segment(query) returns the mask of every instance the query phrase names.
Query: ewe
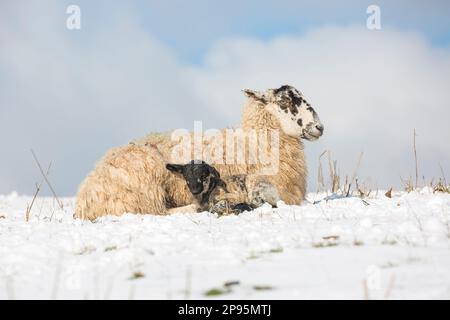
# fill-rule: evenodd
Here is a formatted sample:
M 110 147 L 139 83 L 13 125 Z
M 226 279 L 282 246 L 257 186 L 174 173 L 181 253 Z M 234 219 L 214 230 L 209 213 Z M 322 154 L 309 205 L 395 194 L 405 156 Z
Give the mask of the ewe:
M 120 215 L 124 213 L 159 214 L 166 214 L 179 210 L 175 208 L 191 204 L 192 197 L 183 179 L 172 174 L 165 168 L 166 163 L 174 163 L 173 149 L 179 145 L 179 141 L 174 141 L 169 134 L 151 134 L 128 145 L 110 150 L 83 182 L 79 189 L 74 217 L 85 219 L 93 219 L 107 214 Z M 306 191 L 306 178 L 307 172 L 302 139 L 313 141 L 318 139 L 323 133 L 324 128 L 317 114 L 300 92 L 291 86 L 285 85 L 277 89 L 270 89 L 263 92 L 243 90 L 248 98 L 243 108 L 241 128 L 245 134 L 254 131 L 261 132 L 273 130 L 278 132 L 278 143 L 274 146 L 270 144 L 263 146 L 264 151 L 277 154 L 277 170 L 268 177 L 268 181 L 277 191 L 281 200 L 288 204 L 302 204 Z M 244 164 L 237 161 L 230 163 L 226 153 L 229 147 L 235 147 L 235 142 L 224 141 L 222 152 L 219 156 L 221 161 L 211 162 L 223 177 L 242 174 L 249 176 L 267 175 L 267 164 L 250 162 L 250 154 L 244 153 Z M 248 137 L 245 145 L 252 145 Z M 206 148 L 210 144 L 206 141 L 202 141 Z M 189 160 L 197 158 L 194 153 Z M 221 131 L 226 137 L 226 129 Z M 184 158 L 181 163 L 187 163 Z M 273 197 L 272 193 L 266 197 Z M 261 195 L 264 201 L 265 196 Z

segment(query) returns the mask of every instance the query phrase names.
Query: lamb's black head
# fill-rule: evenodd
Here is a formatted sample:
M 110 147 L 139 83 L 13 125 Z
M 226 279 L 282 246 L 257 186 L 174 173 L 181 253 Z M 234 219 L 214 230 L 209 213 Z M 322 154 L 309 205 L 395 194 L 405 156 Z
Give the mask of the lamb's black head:
M 202 161 L 193 160 L 186 165 L 172 164 L 167 164 L 166 167 L 169 171 L 182 175 L 185 180 L 190 191 L 201 205 L 205 205 L 209 200 L 211 193 L 218 187 L 227 188 L 220 176 L 219 172 L 213 167 Z

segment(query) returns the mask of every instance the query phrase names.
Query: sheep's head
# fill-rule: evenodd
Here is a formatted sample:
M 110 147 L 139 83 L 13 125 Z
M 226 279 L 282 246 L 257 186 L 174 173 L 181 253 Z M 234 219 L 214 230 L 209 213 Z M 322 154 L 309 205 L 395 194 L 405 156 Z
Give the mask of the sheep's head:
M 264 92 L 260 92 L 251 90 L 242 90 L 248 97 L 253 99 L 259 103 L 263 104 L 266 110 L 278 119 L 282 130 L 288 135 L 312 141 L 317 140 L 323 133 L 324 127 L 315 111 L 299 91 L 293 87 L 288 85 L 284 85 L 277 89 L 269 89 Z
M 167 164 L 166 168 L 170 171 L 183 177 L 184 178 L 191 193 L 201 206 L 205 206 L 208 202 L 212 192 L 218 187 L 221 187 L 226 190 L 226 184 L 220 177 L 219 172 L 213 167 L 207 164 L 203 161 L 192 160 L 192 161 L 185 165 L 173 164 Z

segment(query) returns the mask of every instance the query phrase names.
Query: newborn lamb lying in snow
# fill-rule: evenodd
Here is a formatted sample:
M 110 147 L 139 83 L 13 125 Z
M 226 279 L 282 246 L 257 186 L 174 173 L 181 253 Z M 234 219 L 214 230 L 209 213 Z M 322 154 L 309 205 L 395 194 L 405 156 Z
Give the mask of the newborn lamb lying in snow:
M 264 176 L 250 177 L 244 174 L 228 176 L 222 180 L 219 173 L 214 167 L 209 165 L 203 161 L 193 161 L 185 165 L 173 164 L 166 164 L 167 169 L 185 180 L 189 189 L 193 196 L 193 204 L 185 207 L 181 207 L 179 211 L 209 211 L 220 215 L 229 214 L 237 214 L 246 211 L 250 211 L 260 206 L 264 203 L 263 199 L 274 207 L 280 198 L 276 189 L 266 180 Z

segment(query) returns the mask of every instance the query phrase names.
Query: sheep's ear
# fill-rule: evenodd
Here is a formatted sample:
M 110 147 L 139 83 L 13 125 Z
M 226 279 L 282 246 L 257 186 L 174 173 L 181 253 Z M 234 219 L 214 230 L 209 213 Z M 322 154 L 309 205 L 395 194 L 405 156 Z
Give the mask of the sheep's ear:
M 217 187 L 221 187 L 226 193 L 228 193 L 227 186 L 225 182 L 220 178 L 220 173 L 214 168 L 215 167 L 209 166 L 209 172 L 213 178 L 217 181 Z
M 218 183 L 218 187 L 220 187 L 227 193 L 229 193 L 229 191 L 228 191 L 226 183 L 225 183 L 221 178 Z
M 184 167 L 183 165 L 173 164 L 166 164 L 166 169 L 174 173 L 183 174 Z
M 212 166 L 208 165 L 208 169 L 210 174 L 216 179 L 220 180 L 220 175 L 218 171 Z
M 261 94 L 261 92 L 248 89 L 245 89 L 241 91 L 249 98 L 251 98 L 261 102 L 266 103 L 267 102 L 266 98 L 262 92 Z

